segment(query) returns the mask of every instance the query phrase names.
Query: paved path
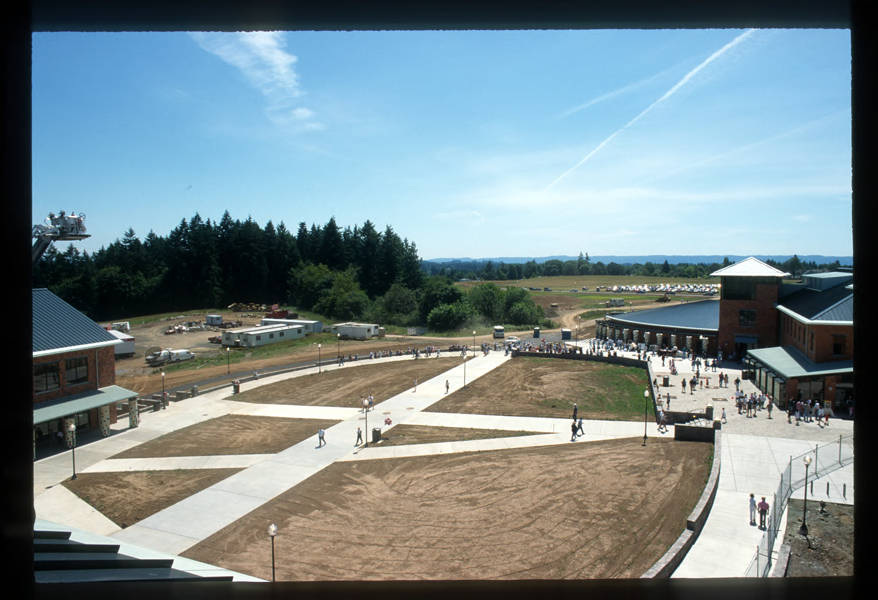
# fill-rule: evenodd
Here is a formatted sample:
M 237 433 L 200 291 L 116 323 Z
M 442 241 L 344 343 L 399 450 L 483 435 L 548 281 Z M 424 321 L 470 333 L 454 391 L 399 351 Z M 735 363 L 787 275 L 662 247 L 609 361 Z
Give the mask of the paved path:
M 464 384 L 463 364 L 376 405 L 366 416 L 359 409 L 237 403 L 225 388 L 170 405 L 167 410 L 145 414 L 140 427 L 129 431 L 127 421 L 114 424 L 112 436 L 76 449 L 77 470 L 89 472 L 153 469 L 237 467 L 244 470 L 123 530 L 57 483 L 69 477 L 71 465 L 68 451 L 36 462 L 34 472 L 35 509 L 39 518 L 63 522 L 97 534 L 110 535 L 120 542 L 175 556 L 334 462 L 570 443 L 569 419 L 430 413 L 428 408 L 444 396 L 446 378 L 456 390 Z M 826 429 L 812 423 L 797 425 L 787 423 L 785 414 L 775 412 L 771 420 L 765 411 L 750 419 L 727 407 L 727 420 L 722 429 L 722 467 L 716 500 L 702 533 L 673 577 L 741 577 L 745 572 L 763 532 L 748 525 L 748 493 L 771 496 L 790 457 L 852 432 L 852 421 L 833 419 Z M 326 446 L 317 449 L 316 435 L 276 454 L 150 459 L 108 459 L 112 455 L 175 430 L 226 414 L 243 414 L 294 418 L 337 419 L 341 421 L 326 430 Z M 394 425 L 405 424 L 542 432 L 536 435 L 414 445 L 353 447 L 358 424 L 367 436 L 374 425 L 386 430 L 384 418 L 390 416 Z M 853 464 L 815 483 L 813 499 L 853 503 Z M 717 387 L 713 386 L 684 395 L 669 388 L 672 410 L 702 410 L 708 403 L 716 406 L 717 417 L 730 389 Z M 583 421 L 586 434 L 578 442 L 644 435 L 643 423 L 610 421 Z M 466 362 L 467 384 L 509 359 L 499 351 Z M 317 368 L 266 377 L 242 384 L 242 391 L 312 372 Z M 678 380 L 689 375 L 689 361 L 677 360 Z M 653 422 L 647 424 L 648 436 L 673 436 L 673 428 L 661 435 Z M 731 363 L 722 365 L 732 381 L 740 374 Z M 326 369 L 351 368 L 376 362 L 369 360 Z M 752 382 L 743 381 L 745 391 L 751 392 Z M 408 356 L 380 360 L 412 360 Z M 661 365 L 653 356 L 650 366 Z M 661 369 L 653 373 L 661 381 Z

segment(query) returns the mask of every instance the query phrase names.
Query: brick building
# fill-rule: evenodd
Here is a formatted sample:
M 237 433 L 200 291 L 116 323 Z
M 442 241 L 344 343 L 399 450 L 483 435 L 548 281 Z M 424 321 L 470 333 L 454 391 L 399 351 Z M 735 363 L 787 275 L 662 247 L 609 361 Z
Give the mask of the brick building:
M 32 395 L 33 411 L 34 457 L 38 443 L 53 443 L 57 440 L 69 447 L 75 438 L 69 427 L 72 422 L 77 430 L 97 429 L 106 437 L 110 432 L 110 425 L 116 422 L 116 406 L 119 402 L 138 397 L 136 393 L 115 385 L 115 361 L 114 346 L 121 341 L 96 323 L 48 290 L 41 288 L 32 290 L 33 315 L 32 343 L 33 385 Z
M 812 399 L 831 406 L 836 414 L 848 414 L 853 404 L 853 274 L 848 272 L 805 274 L 801 283 L 784 283 L 783 279 L 791 275 L 751 257 L 718 270 L 710 275 L 721 278 L 721 295 L 719 301 L 709 300 L 607 316 L 597 322 L 597 337 L 654 344 L 660 347 L 686 349 L 695 353 L 742 361 L 745 373 L 783 409 L 791 399 Z

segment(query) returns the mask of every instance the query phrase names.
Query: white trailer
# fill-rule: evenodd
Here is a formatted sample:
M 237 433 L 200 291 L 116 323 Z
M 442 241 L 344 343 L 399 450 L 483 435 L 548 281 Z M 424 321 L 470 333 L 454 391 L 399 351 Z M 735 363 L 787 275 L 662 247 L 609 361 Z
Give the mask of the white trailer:
M 116 331 L 126 332 L 130 331 L 130 322 L 116 322 L 111 325 L 112 330 L 118 330 Z
M 279 324 L 234 329 L 223 331 L 221 343 L 225 346 L 240 347 L 255 347 L 304 337 L 307 333 L 303 325 Z
M 135 352 L 135 338 L 121 331 L 112 328 L 109 333 L 121 341 L 115 345 L 114 352 L 116 357 L 123 357 L 132 356 Z
M 505 330 L 503 326 L 499 325 L 498 326 L 494 326 L 493 331 L 493 337 L 496 338 L 504 338 L 505 334 Z
M 379 335 L 379 326 L 376 324 L 368 324 L 348 322 L 349 323 L 341 323 L 333 325 L 332 332 L 340 335 L 342 339 L 356 339 L 365 340 Z

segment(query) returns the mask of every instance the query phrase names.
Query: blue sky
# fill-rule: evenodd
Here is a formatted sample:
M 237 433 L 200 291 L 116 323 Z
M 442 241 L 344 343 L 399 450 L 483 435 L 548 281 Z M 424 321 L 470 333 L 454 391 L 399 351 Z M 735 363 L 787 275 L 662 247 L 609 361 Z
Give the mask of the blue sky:
M 227 209 L 233 218 L 285 224 L 293 232 L 301 221 L 323 225 L 333 216 L 341 227 L 360 225 L 367 219 L 416 243 L 421 258 L 568 255 L 701 254 L 851 254 L 851 155 L 850 36 L 847 30 L 713 30 L 157 33 L 35 33 L 33 37 L 32 144 L 34 222 L 41 222 L 50 211 L 85 212 L 90 239 L 76 245 L 91 252 L 120 238 L 130 226 L 141 239 L 151 230 L 162 236 L 195 213 L 217 221 Z

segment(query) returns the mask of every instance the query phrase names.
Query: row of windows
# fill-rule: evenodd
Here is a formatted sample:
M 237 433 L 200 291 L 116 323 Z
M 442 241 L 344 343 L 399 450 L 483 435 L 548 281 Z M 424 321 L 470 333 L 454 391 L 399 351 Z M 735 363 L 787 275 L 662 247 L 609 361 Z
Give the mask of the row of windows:
M 33 366 L 34 390 L 36 394 L 45 393 L 58 390 L 61 386 L 60 360 L 55 362 L 38 364 Z M 64 378 L 66 385 L 74 385 L 88 382 L 88 357 L 76 357 L 65 360 Z
M 793 339 L 797 341 L 804 347 L 806 346 L 806 335 L 807 337 L 807 346 L 812 353 L 815 348 L 815 333 L 804 325 L 788 317 L 784 317 L 784 327 L 785 333 Z M 846 354 L 846 340 L 847 336 L 843 334 L 832 334 L 832 354 L 837 356 Z

